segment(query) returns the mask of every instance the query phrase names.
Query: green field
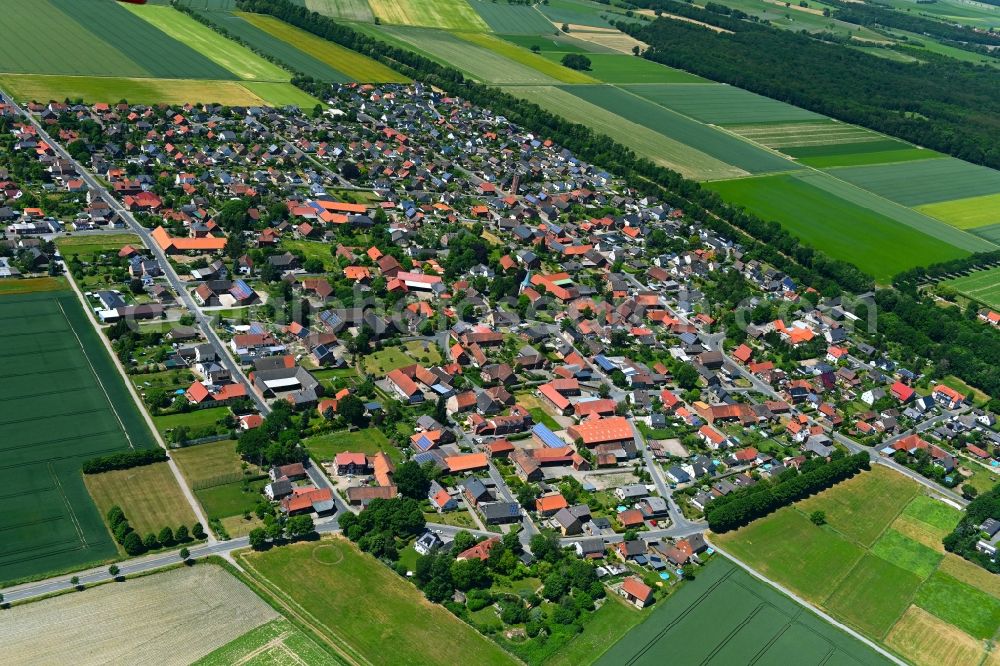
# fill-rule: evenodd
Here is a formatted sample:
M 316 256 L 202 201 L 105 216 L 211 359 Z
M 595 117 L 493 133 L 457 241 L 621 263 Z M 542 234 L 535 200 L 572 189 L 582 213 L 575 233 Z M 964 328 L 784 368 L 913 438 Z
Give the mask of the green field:
M 116 256 L 123 246 L 130 244 L 137 247 L 141 247 L 141 240 L 137 235 L 129 233 L 113 234 L 64 236 L 56 239 L 56 245 L 62 256 L 68 259 L 75 255 L 80 261 L 91 262 L 95 256 L 102 255 Z
M 129 11 L 121 4 L 107 0 L 7 0 L 4 4 L 4 38 L 0 43 L 0 71 L 13 73 L 215 79 L 235 79 L 235 75 L 192 48 L 177 41 Z M 40 46 L 38 35 L 44 33 L 58 35 L 58 45 Z
M 609 21 L 601 15 L 605 15 L 616 18 L 607 6 L 575 0 L 548 0 L 550 2 L 538 5 L 538 10 L 554 24 L 559 25 L 563 23 L 606 28 L 612 27 Z
M 218 429 L 218 422 L 231 412 L 228 407 L 222 406 L 195 410 L 184 413 L 171 414 L 153 417 L 154 424 L 165 440 L 171 431 L 180 426 L 185 426 L 193 430 L 197 429 L 214 427 Z
M 632 148 L 639 154 L 662 166 L 673 169 L 690 178 L 699 179 L 722 179 L 745 175 L 744 171 L 640 124 L 626 120 L 617 114 L 615 110 L 589 103 L 565 90 L 552 86 L 519 86 L 504 89 L 509 93 L 526 99 L 553 113 L 560 115 L 569 120 L 586 126 Z
M 533 6 L 515 5 L 487 0 L 468 0 L 469 4 L 480 16 L 494 33 L 516 35 L 537 35 L 550 34 L 556 30 L 553 24 Z
M 996 310 L 1000 310 L 1000 268 L 992 268 L 987 270 L 976 271 L 965 276 L 946 281 L 942 283 L 954 289 L 959 293 L 971 299 Z
M 4 406 L 0 424 L 2 504 L 0 554 L 0 578 L 7 581 L 71 567 L 80 567 L 115 556 L 116 548 L 100 514 L 85 487 L 80 468 L 82 462 L 97 455 L 157 446 L 117 369 L 73 291 L 52 291 L 0 296 L 0 339 L 3 343 L 0 397 Z
M 807 146 L 784 149 L 782 152 L 796 158 L 800 163 L 817 168 L 826 168 L 848 166 L 860 166 L 915 161 L 940 157 L 940 154 L 929 150 L 909 146 L 901 142 L 887 139 L 882 141 L 871 141 L 866 143 L 846 144 L 837 144 L 822 146 Z
M 842 144 L 855 144 L 882 141 L 884 136 L 858 126 L 842 123 L 828 119 L 811 122 L 775 123 L 754 123 L 743 125 L 733 125 L 726 128 L 764 146 L 781 149 L 802 147 L 835 146 Z
M 489 50 L 496 54 L 537 71 L 555 80 L 565 83 L 597 83 L 596 79 L 586 73 L 565 67 L 558 63 L 492 35 L 481 33 L 469 33 L 463 32 L 455 34 L 465 40 Z M 536 81 L 524 81 L 531 84 Z
M 255 81 L 242 82 L 242 86 L 265 101 L 268 106 L 281 107 L 289 105 L 296 106 L 304 110 L 310 110 L 322 102 L 290 83 Z
M 217 32 L 172 7 L 149 5 L 125 5 L 130 11 L 176 40 L 203 54 L 241 79 L 257 81 L 287 81 L 291 78 L 289 73 L 237 43 L 224 37 Z
M 173 450 L 169 454 L 177 464 L 188 483 L 193 488 L 209 486 L 221 480 L 234 480 L 244 475 L 242 459 L 236 454 L 236 440 L 222 440 Z M 256 472 L 256 466 L 250 466 L 247 471 Z
M 729 85 L 713 83 L 708 85 L 678 85 L 674 84 L 625 86 L 627 90 L 657 104 L 705 123 L 724 125 L 772 122 L 814 121 L 823 118 L 818 114 Z
M 946 504 L 921 494 L 921 487 L 908 478 L 878 465 L 871 470 L 738 530 L 713 537 L 711 541 L 775 581 L 801 593 L 805 598 L 873 639 L 885 642 L 917 664 L 969 663 L 965 661 L 942 661 L 939 653 L 977 651 L 974 639 L 992 638 L 1000 628 L 1000 585 L 993 575 L 951 554 L 945 554 L 939 540 L 956 525 L 960 512 Z M 817 509 L 825 512 L 829 523 L 817 528 L 806 517 Z M 922 630 L 936 630 L 937 647 L 925 640 L 915 640 Z M 845 553 L 839 557 L 829 555 L 837 549 Z
M 349 82 L 351 78 L 327 63 L 299 49 L 292 43 L 283 40 L 251 24 L 241 16 L 226 12 L 205 12 L 203 16 L 259 51 L 267 54 L 286 64 L 294 70 L 323 81 L 338 82 Z
M 193 79 L 131 78 L 104 76 L 85 76 L 10 74 L 0 74 L 0 85 L 16 99 L 26 101 L 34 100 L 43 101 L 70 99 L 81 99 L 88 103 L 104 102 L 115 103 L 123 99 L 134 104 L 155 104 L 216 103 L 233 106 L 276 106 L 293 97 L 301 99 L 304 93 L 287 83 L 263 83 Z M 263 97 L 250 90 L 250 86 L 258 86 L 261 93 L 270 97 Z
M 120 506 L 135 531 L 144 536 L 150 533 L 158 533 L 165 526 L 174 530 L 182 524 L 190 529 L 197 519 L 170 468 L 166 462 L 123 470 L 117 470 L 85 476 L 86 485 L 103 516 L 114 505 Z
M 233 664 L 252 664 L 256 666 L 283 666 L 287 664 L 296 664 L 300 666 L 320 666 L 338 661 L 335 656 L 329 653 L 326 649 L 287 620 L 279 619 L 260 626 L 214 651 L 195 662 L 194 666 L 229 666 Z
M 395 462 L 399 462 L 401 458 L 399 449 L 391 444 L 381 430 L 374 428 L 368 428 L 352 432 L 344 431 L 310 437 L 302 441 L 313 456 L 322 461 L 332 460 L 338 453 L 346 451 L 364 453 L 368 455 L 373 455 L 381 450 L 386 452 Z
M 221 519 L 234 516 L 241 516 L 246 513 L 252 512 L 259 500 L 263 497 L 261 493 L 263 487 L 267 484 L 267 480 L 261 479 L 245 484 L 241 481 L 210 486 L 194 490 L 195 495 L 202 506 L 209 520 Z
M 476 11 L 464 0 L 435 0 L 431 2 L 414 2 L 410 0 L 369 0 L 371 11 L 383 24 L 440 28 L 450 30 L 477 31 L 488 31 L 489 27 Z
M 293 46 L 297 49 L 327 65 L 352 80 L 371 83 L 394 82 L 405 82 L 406 78 L 377 61 L 269 16 L 239 12 L 237 15 L 262 31 Z
M 918 206 L 917 210 L 961 229 L 972 229 L 985 226 L 1000 224 L 1000 194 L 985 195 Z
M 899 209 L 894 217 L 878 212 L 867 206 L 847 200 L 841 195 L 823 188 L 837 187 L 837 181 L 824 182 L 821 174 L 808 174 L 806 178 L 788 174 L 709 183 L 708 187 L 718 193 L 731 203 L 743 206 L 764 219 L 778 222 L 808 245 L 819 248 L 832 257 L 853 263 L 882 282 L 887 282 L 893 275 L 918 265 L 924 265 L 965 256 L 966 252 L 905 224 L 902 219 L 911 220 L 905 209 Z M 938 226 L 944 234 L 951 228 L 926 218 L 928 224 Z M 855 190 L 846 194 L 866 196 L 865 191 Z M 874 200 L 872 204 L 879 205 L 878 197 L 866 197 Z M 882 200 L 881 206 L 889 206 L 890 202 Z
M 591 60 L 591 69 L 586 73 L 602 82 L 618 84 L 685 84 L 708 83 L 708 81 L 690 73 L 662 65 L 646 59 L 618 53 L 586 53 L 587 57 Z M 567 52 L 545 51 L 543 56 L 558 63 Z
M 829 664 L 890 664 L 889 660 L 854 638 L 834 627 L 793 601 L 723 558 L 718 557 L 698 572 L 697 578 L 657 605 L 648 619 L 633 629 L 597 660 L 598 666 L 617 666 L 621 664 L 652 666 L 665 663 L 665 655 L 669 655 L 669 664 L 732 664 L 743 663 L 812 665 Z
M 834 169 L 832 173 L 839 178 L 906 206 L 915 206 L 1000 193 L 1000 172 L 953 158 L 946 158 L 888 165 Z
M 367 0 L 296 0 L 298 4 L 302 4 L 311 11 L 334 18 L 352 21 L 365 21 L 369 22 L 373 20 L 372 12 Z
M 794 170 L 801 167 L 788 160 L 740 138 L 701 123 L 622 89 L 606 85 L 596 86 L 570 86 L 563 89 L 586 101 L 614 112 L 623 118 L 669 137 L 719 160 L 752 173 L 757 173 Z M 686 88 L 702 88 L 699 85 Z
M 542 36 L 534 35 L 503 34 L 498 36 L 509 42 L 528 49 L 537 46 L 542 54 L 548 54 L 554 52 L 560 53 L 560 58 L 563 53 L 587 53 L 589 58 L 594 45 L 570 37 L 565 34 L 561 33 L 557 35 L 546 35 Z
M 260 553 L 241 553 L 237 559 L 251 576 L 282 601 L 289 604 L 294 612 L 308 614 L 312 627 L 324 638 L 334 643 L 357 663 L 384 663 L 387 646 L 406 646 L 393 652 L 392 662 L 398 664 L 439 664 L 452 666 L 456 655 L 475 655 L 475 663 L 486 665 L 515 663 L 511 656 L 440 606 L 429 603 L 412 584 L 369 555 L 360 552 L 353 544 L 341 539 L 329 539 L 316 543 L 300 543 Z M 363 599 L 374 600 L 370 603 L 358 603 Z

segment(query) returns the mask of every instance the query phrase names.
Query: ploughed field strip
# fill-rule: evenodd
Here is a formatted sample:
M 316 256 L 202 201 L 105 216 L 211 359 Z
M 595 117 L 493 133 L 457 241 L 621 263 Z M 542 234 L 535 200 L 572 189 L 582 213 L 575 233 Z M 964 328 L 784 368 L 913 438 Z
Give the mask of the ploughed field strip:
M 155 445 L 113 364 L 73 293 L 62 291 L 5 296 L 0 299 L 0 341 L 3 351 L 0 367 L 0 398 L 4 407 L 0 412 L 0 572 L 0 579 L 10 580 L 97 561 L 115 555 L 116 548 L 84 485 L 80 469 L 81 461 L 98 455 Z
M 729 130 L 762 145 L 778 149 L 849 143 L 860 143 L 884 140 L 883 136 L 861 127 L 831 121 L 817 122 L 762 124 L 744 124 L 729 126 Z

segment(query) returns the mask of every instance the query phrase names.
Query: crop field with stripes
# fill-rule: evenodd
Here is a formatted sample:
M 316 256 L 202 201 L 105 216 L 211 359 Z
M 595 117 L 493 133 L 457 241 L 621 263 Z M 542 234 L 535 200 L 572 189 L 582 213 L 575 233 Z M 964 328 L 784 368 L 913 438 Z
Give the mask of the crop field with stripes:
M 1 296 L 0 301 L 0 405 L 0 565 L 0 578 L 8 581 L 105 560 L 116 555 L 116 546 L 83 482 L 81 462 L 98 455 L 157 446 L 121 378 L 75 294 L 66 290 Z

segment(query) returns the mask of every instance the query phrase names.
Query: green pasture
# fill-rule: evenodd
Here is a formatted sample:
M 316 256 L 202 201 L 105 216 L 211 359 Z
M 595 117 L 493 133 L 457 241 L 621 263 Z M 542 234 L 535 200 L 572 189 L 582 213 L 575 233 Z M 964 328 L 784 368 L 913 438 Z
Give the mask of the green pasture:
M 1000 172 L 992 169 L 949 157 L 938 159 L 886 165 L 866 166 L 834 169 L 830 172 L 838 178 L 906 206 L 914 206 L 995 194 L 1000 193 Z
M 961 229 L 976 229 L 983 227 L 1000 224 L 1000 193 L 986 195 L 922 205 L 917 207 L 919 211 Z
M 586 73 L 604 83 L 625 84 L 707 84 L 707 80 L 685 71 L 669 67 L 646 59 L 620 53 L 587 53 L 586 55 L 591 61 L 591 69 Z M 543 51 L 543 56 L 558 63 L 567 52 Z M 640 90 L 647 86 L 635 86 Z
M 556 31 L 555 27 L 535 6 L 521 5 L 513 5 L 502 2 L 493 2 L 489 0 L 468 0 L 468 4 L 476 11 L 494 33 L 514 35 L 541 35 L 550 34 Z
M 793 122 L 818 120 L 824 118 L 818 114 L 729 85 L 713 83 L 708 85 L 680 84 L 671 83 L 666 85 L 647 85 L 625 86 L 627 90 L 657 104 L 705 123 L 724 125 L 770 122 Z

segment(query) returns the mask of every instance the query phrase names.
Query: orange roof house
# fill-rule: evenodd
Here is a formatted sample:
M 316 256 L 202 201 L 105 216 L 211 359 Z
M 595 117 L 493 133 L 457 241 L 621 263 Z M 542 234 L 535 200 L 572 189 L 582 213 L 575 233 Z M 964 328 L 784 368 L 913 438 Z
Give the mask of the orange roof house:
M 195 238 L 172 237 L 166 229 L 161 226 L 154 229 L 151 233 L 152 238 L 163 251 L 168 253 L 181 252 L 218 252 L 224 250 L 227 242 L 227 238 L 218 238 L 210 236 Z
M 555 494 L 541 497 L 536 500 L 536 510 L 539 514 L 546 515 L 551 515 L 564 508 L 568 508 L 569 504 L 565 498 L 560 492 Z
M 448 467 L 450 473 L 455 473 L 486 469 L 490 463 L 486 453 L 472 453 L 470 454 L 465 454 L 449 456 L 445 458 L 445 462 Z
M 590 447 L 608 443 L 621 443 L 635 441 L 631 423 L 625 417 L 612 417 L 608 418 L 590 420 L 580 424 L 567 427 L 567 434 L 575 441 L 579 438 L 585 446 Z

